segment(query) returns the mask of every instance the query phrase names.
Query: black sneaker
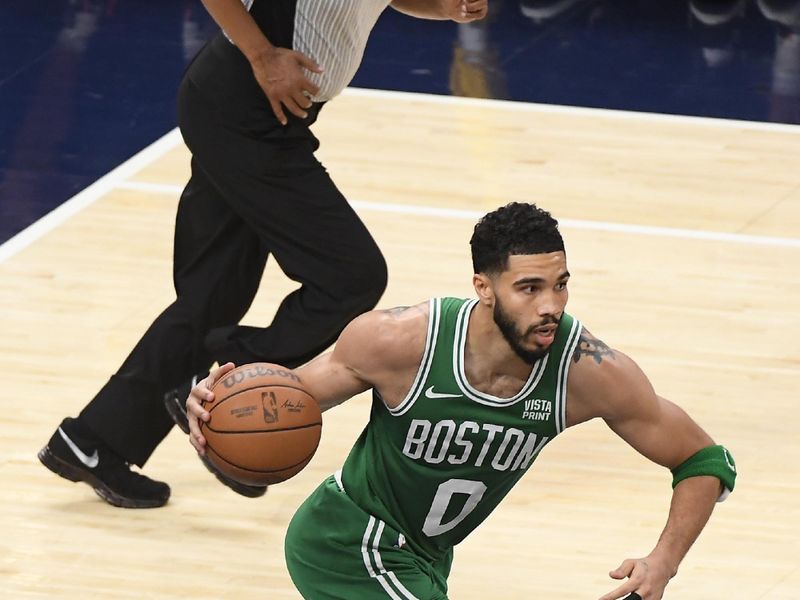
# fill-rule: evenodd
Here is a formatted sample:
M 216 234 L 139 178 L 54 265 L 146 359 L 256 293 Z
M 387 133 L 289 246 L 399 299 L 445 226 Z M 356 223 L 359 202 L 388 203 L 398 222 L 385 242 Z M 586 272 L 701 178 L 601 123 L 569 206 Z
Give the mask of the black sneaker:
M 208 373 L 194 376 L 184 384 L 164 394 L 164 404 L 167 411 L 177 426 L 185 433 L 189 433 L 188 419 L 185 406 L 185 402 L 191 390 L 198 382 L 207 377 Z M 204 465 L 221 483 L 240 495 L 251 498 L 263 497 L 267 490 L 267 486 L 256 486 L 244 484 L 232 479 L 219 471 L 207 457 L 198 455 Z
M 74 419 L 66 417 L 45 446 L 38 454 L 39 460 L 49 469 L 58 475 L 72 482 L 82 481 L 90 485 L 101 498 L 114 506 L 128 508 L 151 508 L 163 506 L 170 498 L 170 487 L 165 483 L 156 481 L 131 470 L 129 465 L 100 441 L 92 438 L 87 432 L 79 432 L 80 424 Z
M 189 427 L 185 404 L 191 390 L 197 383 L 207 377 L 208 373 L 193 376 L 190 380 L 176 388 L 167 392 L 164 396 L 164 404 L 168 413 L 177 426 L 185 433 L 189 434 Z

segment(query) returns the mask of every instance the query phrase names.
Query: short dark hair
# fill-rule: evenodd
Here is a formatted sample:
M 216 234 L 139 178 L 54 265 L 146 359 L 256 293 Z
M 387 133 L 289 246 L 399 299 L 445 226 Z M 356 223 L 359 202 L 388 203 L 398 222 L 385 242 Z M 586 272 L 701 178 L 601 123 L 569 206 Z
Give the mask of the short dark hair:
M 492 274 L 500 273 L 507 268 L 507 263 L 509 255 L 528 255 L 564 251 L 564 243 L 558 228 L 558 222 L 546 211 L 531 203 L 512 202 L 487 214 L 479 220 L 474 229 L 470 242 L 474 272 Z

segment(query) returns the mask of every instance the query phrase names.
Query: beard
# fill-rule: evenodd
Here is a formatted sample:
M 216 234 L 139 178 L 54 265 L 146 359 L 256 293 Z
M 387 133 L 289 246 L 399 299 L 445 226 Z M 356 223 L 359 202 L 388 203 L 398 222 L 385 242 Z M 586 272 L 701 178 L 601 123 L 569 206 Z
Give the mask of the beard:
M 545 348 L 529 349 L 523 346 L 523 342 L 526 337 L 532 333 L 538 327 L 549 324 L 558 324 L 560 319 L 552 316 L 547 317 L 535 325 L 530 326 L 525 332 L 520 332 L 517 328 L 513 321 L 503 309 L 499 299 L 495 296 L 495 303 L 493 311 L 493 319 L 504 338 L 515 353 L 520 358 L 528 365 L 533 365 L 549 353 L 549 347 Z

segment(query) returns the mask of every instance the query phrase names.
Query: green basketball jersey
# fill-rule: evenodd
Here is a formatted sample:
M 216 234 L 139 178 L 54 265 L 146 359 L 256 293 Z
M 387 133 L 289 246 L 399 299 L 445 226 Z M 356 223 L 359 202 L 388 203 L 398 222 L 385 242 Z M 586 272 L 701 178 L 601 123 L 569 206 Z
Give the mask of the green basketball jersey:
M 345 490 L 357 505 L 403 533 L 410 548 L 433 561 L 439 559 L 478 526 L 493 510 L 534 461 L 543 447 L 565 428 L 567 375 L 582 326 L 577 320 L 564 313 L 549 353 L 533 366 L 527 382 L 515 396 L 503 399 L 478 391 L 467 382 L 464 364 L 465 341 L 470 313 L 477 304 L 477 299 L 436 298 L 431 300 L 426 346 L 414 383 L 401 404 L 389 410 L 375 391 L 370 420 L 344 463 L 341 478 Z

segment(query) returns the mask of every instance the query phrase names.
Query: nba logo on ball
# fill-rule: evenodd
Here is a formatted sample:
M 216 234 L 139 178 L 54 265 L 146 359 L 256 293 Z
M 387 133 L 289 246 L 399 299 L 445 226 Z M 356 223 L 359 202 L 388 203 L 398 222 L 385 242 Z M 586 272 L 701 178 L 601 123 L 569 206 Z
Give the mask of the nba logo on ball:
M 277 399 L 274 392 L 270 391 L 271 392 L 261 392 L 264 419 L 265 423 L 271 424 L 272 423 L 276 423 L 278 420 Z
M 238 367 L 229 373 L 213 387 L 214 401 L 203 403 L 212 418 L 200 426 L 207 443 L 206 450 L 208 458 L 226 475 L 246 485 L 270 485 L 284 481 L 300 472 L 310 461 L 317 449 L 321 434 L 322 420 L 318 404 L 306 389 L 297 375 L 283 366 L 267 363 L 254 363 Z

